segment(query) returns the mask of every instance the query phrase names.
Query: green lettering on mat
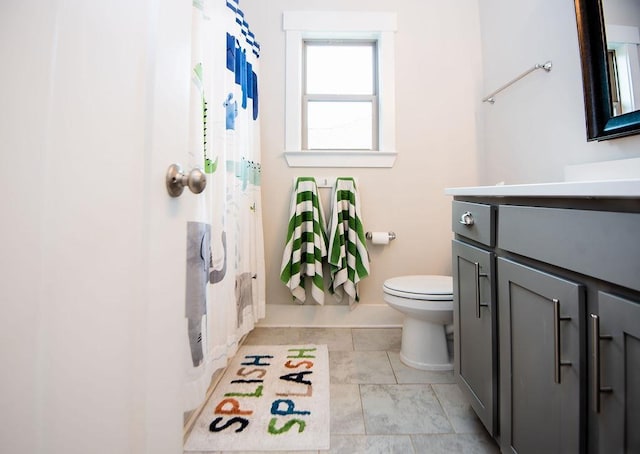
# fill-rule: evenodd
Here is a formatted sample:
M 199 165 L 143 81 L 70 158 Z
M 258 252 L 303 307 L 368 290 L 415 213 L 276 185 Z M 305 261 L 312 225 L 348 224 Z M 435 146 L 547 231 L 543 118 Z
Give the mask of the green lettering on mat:
M 268 430 L 269 434 L 276 435 L 281 434 L 289 431 L 294 424 L 298 424 L 299 425 L 298 429 L 298 433 L 302 433 L 305 429 L 306 423 L 302 420 L 298 419 L 294 419 L 290 420 L 286 423 L 280 428 L 275 427 L 278 418 L 272 418 L 269 423 Z
M 259 385 L 254 393 L 228 393 L 224 394 L 224 397 L 261 397 L 263 392 L 263 385 Z
M 310 348 L 308 349 L 302 348 L 298 349 L 288 349 L 289 352 L 293 352 L 296 351 L 299 353 L 296 355 L 288 355 L 287 358 L 315 358 L 315 356 L 304 354 L 307 352 L 315 352 L 317 348 Z

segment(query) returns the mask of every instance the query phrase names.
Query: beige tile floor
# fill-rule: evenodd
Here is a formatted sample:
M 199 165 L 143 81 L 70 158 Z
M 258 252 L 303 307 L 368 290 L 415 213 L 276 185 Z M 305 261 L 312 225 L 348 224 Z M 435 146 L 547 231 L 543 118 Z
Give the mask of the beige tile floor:
M 328 345 L 330 366 L 331 449 L 316 454 L 396 453 L 401 454 L 464 453 L 469 454 L 499 453 L 498 447 L 488 435 L 458 388 L 451 372 L 429 372 L 412 369 L 401 363 L 399 356 L 401 337 L 401 329 L 295 328 L 257 328 L 245 339 L 245 345 L 276 345 L 314 343 Z M 309 454 L 317 451 L 302 451 Z

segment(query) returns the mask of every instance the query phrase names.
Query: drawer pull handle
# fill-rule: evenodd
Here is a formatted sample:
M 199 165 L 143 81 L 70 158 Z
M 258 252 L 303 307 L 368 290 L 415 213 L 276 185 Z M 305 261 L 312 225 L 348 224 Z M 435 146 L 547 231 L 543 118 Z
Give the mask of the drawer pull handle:
M 561 374 L 560 370 L 561 366 L 569 366 L 573 363 L 569 361 L 561 361 L 561 343 L 560 339 L 561 335 L 560 326 L 560 321 L 566 321 L 571 320 L 571 317 L 560 317 L 560 301 L 554 297 L 552 301 L 554 305 L 554 364 L 554 380 L 556 384 L 561 384 Z
M 488 277 L 488 274 L 480 272 L 480 265 L 478 262 L 474 262 L 475 270 L 475 276 L 476 290 L 475 294 L 476 298 L 476 317 L 481 319 L 480 307 L 487 307 L 490 305 L 487 303 L 481 303 L 481 296 L 480 277 Z
M 595 412 L 599 414 L 601 406 L 600 394 L 604 392 L 609 393 L 613 391 L 611 387 L 601 387 L 600 366 L 601 359 L 600 348 L 600 340 L 612 340 L 612 335 L 600 335 L 600 323 L 599 316 L 594 314 L 590 314 L 592 323 L 592 345 L 593 383 L 592 394 Z
M 468 211 L 467 211 L 462 214 L 460 218 L 459 223 L 464 225 L 469 226 L 473 225 L 475 221 L 474 220 L 472 213 Z

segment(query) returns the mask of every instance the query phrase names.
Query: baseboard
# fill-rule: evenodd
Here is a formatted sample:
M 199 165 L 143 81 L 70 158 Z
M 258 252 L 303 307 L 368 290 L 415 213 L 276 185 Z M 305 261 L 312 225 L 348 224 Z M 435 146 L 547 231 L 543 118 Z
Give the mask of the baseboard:
M 312 327 L 335 328 L 377 328 L 402 327 L 403 315 L 385 304 L 358 304 L 352 311 L 345 305 L 298 305 L 266 304 L 266 317 L 257 323 L 256 327 Z

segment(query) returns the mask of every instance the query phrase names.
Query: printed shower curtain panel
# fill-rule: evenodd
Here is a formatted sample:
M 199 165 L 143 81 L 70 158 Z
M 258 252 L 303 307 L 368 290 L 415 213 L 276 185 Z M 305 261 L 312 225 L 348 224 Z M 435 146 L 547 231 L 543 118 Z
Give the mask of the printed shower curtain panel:
M 265 313 L 264 264 L 261 195 L 260 135 L 258 85 L 259 69 L 259 46 L 245 19 L 237 0 L 193 0 L 192 41 L 192 71 L 189 167 L 203 167 L 208 179 L 204 196 L 200 197 L 195 218 L 189 222 L 187 248 L 187 289 L 185 317 L 185 375 L 184 411 L 192 410 L 202 403 L 213 373 L 226 365 L 227 361 L 237 350 L 239 341 Z

